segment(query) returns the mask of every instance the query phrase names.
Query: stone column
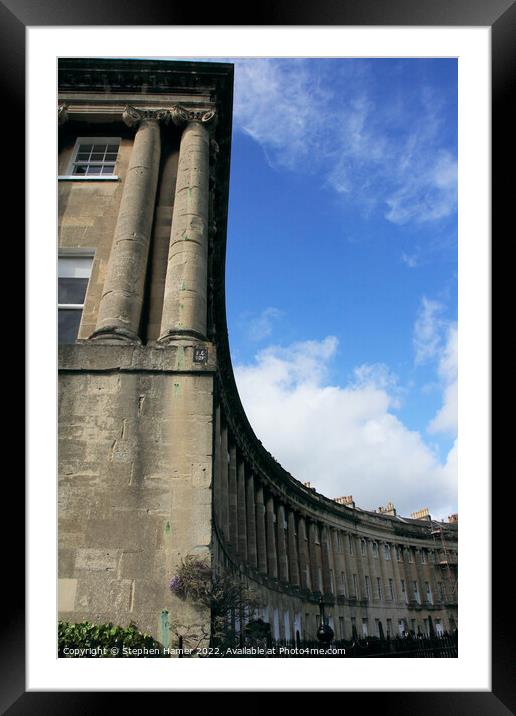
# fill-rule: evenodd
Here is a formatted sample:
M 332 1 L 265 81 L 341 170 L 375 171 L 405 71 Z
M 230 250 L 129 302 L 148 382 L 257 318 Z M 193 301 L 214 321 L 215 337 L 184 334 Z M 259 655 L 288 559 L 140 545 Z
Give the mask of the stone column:
M 289 508 L 287 521 L 288 523 L 288 546 L 289 572 L 290 582 L 295 585 L 299 585 L 300 583 L 297 542 L 296 539 L 296 530 L 295 513 Z
M 246 515 L 247 537 L 247 549 L 248 561 L 251 567 L 257 568 L 258 564 L 257 553 L 256 511 L 255 500 L 254 478 L 253 473 L 249 469 L 246 479 Z
M 237 466 L 236 447 L 232 444 L 229 450 L 229 479 L 228 483 L 229 489 L 229 540 L 234 550 L 236 551 L 238 547 L 237 503 Z
M 238 554 L 243 561 L 247 562 L 247 531 L 246 508 L 246 495 L 245 468 L 244 461 L 239 459 L 237 469 L 237 521 L 238 543 Z
M 220 404 L 217 404 L 215 412 L 215 426 L 214 449 L 214 479 L 213 481 L 214 487 L 213 491 L 214 495 L 214 512 L 216 525 L 221 529 L 221 444 L 221 411 Z
M 430 562 L 430 550 L 427 550 L 428 568 L 427 572 L 431 584 L 433 599 L 434 604 L 438 603 L 440 598 L 439 595 L 438 585 L 437 584 L 439 580 L 436 579 L 435 564 Z M 435 551 L 434 553 L 434 560 L 435 558 Z
M 160 335 L 159 342 L 164 343 L 186 336 L 205 340 L 207 329 L 207 279 L 209 203 L 209 152 L 210 140 L 207 124 L 214 116 L 214 111 L 191 112 L 177 106 L 172 113 L 172 121 L 184 126 L 181 139 L 176 189 L 173 213 Z
M 318 526 L 314 521 L 310 521 L 309 526 L 309 549 L 311 573 L 312 591 L 322 591 L 323 587 L 321 583 L 322 579 L 318 579 L 320 574 L 322 578 L 322 571 L 320 557 L 320 550 L 317 549 L 318 533 Z M 319 548 L 320 546 L 320 539 L 319 541 Z
M 408 545 L 404 554 L 405 560 L 404 559 L 405 572 L 407 579 L 407 592 L 409 600 L 415 601 L 415 594 L 413 582 L 416 581 L 417 583 L 417 577 L 416 570 L 414 565 L 416 557 L 415 552 L 412 546 Z M 413 562 L 409 561 L 409 556 L 412 557 L 412 561 Z
M 221 425 L 221 443 L 220 470 L 221 492 L 221 505 L 220 524 L 224 537 L 229 540 L 229 499 L 228 476 L 228 430 L 226 425 Z
M 399 588 L 400 600 L 404 605 L 409 601 L 410 597 L 409 588 L 410 590 L 410 573 L 407 569 L 407 556 L 404 544 L 400 544 L 402 559 L 400 563 L 398 563 L 398 567 L 400 578 Z M 401 580 L 405 581 L 405 593 L 402 592 L 401 587 Z
M 301 586 L 306 589 L 311 589 L 311 584 L 310 577 L 311 577 L 306 526 L 306 519 L 301 515 L 298 520 L 298 548 Z
M 374 602 L 378 602 L 377 581 L 376 582 L 377 574 L 375 563 L 375 558 L 373 554 L 373 541 L 368 539 L 367 540 L 366 552 L 367 554 L 367 562 L 369 574 L 371 588 L 370 601 L 370 605 Z
M 323 593 L 332 593 L 331 585 L 330 570 L 329 552 L 328 535 L 326 526 L 322 525 L 320 529 L 320 536 L 321 558 L 322 571 Z
M 349 552 L 349 544 L 348 539 L 350 533 L 346 532 L 341 532 L 341 536 L 343 543 L 343 559 L 344 563 L 347 586 L 346 592 L 348 597 L 352 597 L 355 593 L 353 581 L 353 565 L 351 560 L 351 556 Z
M 335 571 L 336 590 L 338 594 L 345 595 L 349 594 L 348 590 L 347 581 L 345 573 L 345 568 L 344 557 L 339 542 L 340 538 L 338 529 L 332 529 L 331 532 L 332 537 Z M 342 581 L 341 574 L 342 572 L 344 575 L 344 582 Z
M 267 544 L 267 560 L 269 577 L 270 576 L 277 578 L 278 574 L 278 568 L 276 547 L 275 528 L 274 498 L 270 494 L 266 501 L 266 522 Z
M 421 562 L 421 549 L 414 549 L 414 554 L 415 578 L 417 582 L 421 605 L 424 605 L 425 601 L 424 577 L 423 572 L 423 566 Z
M 380 577 L 382 586 L 382 596 L 384 602 L 390 598 L 389 594 L 388 583 L 388 578 L 386 575 L 387 568 L 387 564 L 389 560 L 385 560 L 385 545 L 389 545 L 391 552 L 390 556 L 392 561 L 392 547 L 388 542 L 383 542 L 379 544 L 378 576 Z
M 139 332 L 150 240 L 152 227 L 161 151 L 160 119 L 168 119 L 169 113 L 165 111 L 141 111 L 128 106 L 122 116 L 128 126 L 137 126 L 130 162 L 124 183 L 117 222 L 104 285 L 98 311 L 96 327 L 89 339 L 108 343 L 131 342 L 140 343 Z
M 400 597 L 401 593 L 400 579 L 401 581 L 400 570 L 398 560 L 397 549 L 399 545 L 397 543 L 393 543 L 391 547 L 392 551 L 392 566 L 394 585 L 394 602 L 396 605 L 402 601 Z
M 289 575 L 288 572 L 288 557 L 285 530 L 285 509 L 282 503 L 279 503 L 277 510 L 277 547 L 278 565 L 279 579 L 284 582 L 288 582 Z
M 260 572 L 267 574 L 267 549 L 265 523 L 265 511 L 263 487 L 260 484 L 257 488 L 256 497 L 256 522 L 257 544 L 257 554 L 258 568 Z
M 365 581 L 364 562 L 362 554 L 361 545 L 361 538 L 357 535 L 352 534 L 351 537 L 354 547 L 354 557 L 355 565 L 357 572 L 360 588 L 362 591 L 363 596 L 365 596 Z

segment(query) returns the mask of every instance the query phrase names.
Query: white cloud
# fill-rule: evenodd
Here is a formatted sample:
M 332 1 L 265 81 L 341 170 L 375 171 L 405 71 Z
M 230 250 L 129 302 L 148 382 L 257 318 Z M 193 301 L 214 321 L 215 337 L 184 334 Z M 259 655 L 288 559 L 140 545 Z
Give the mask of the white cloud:
M 283 312 L 279 309 L 274 307 L 268 307 L 262 311 L 259 315 L 244 315 L 240 321 L 248 338 L 254 342 L 258 342 L 270 337 L 273 331 L 274 323 L 283 316 Z
M 416 364 L 422 364 L 432 360 L 437 361 L 437 371 L 439 379 L 439 385 L 443 395 L 443 400 L 441 408 L 430 422 L 427 429 L 430 434 L 446 434 L 453 437 L 457 436 L 458 406 L 458 332 L 457 323 L 443 318 L 444 307 L 442 303 L 423 297 L 419 313 L 415 322 L 413 339 Z
M 429 433 L 443 433 L 453 436 L 457 436 L 458 424 L 458 378 L 457 374 L 458 362 L 458 334 L 456 324 L 451 324 L 448 330 L 447 341 L 440 357 L 438 371 L 443 387 L 443 405 L 428 426 Z
M 442 346 L 443 337 L 443 333 L 446 323 L 442 316 L 444 309 L 443 303 L 422 297 L 421 306 L 415 322 L 413 340 L 416 364 L 421 364 L 426 362 L 431 359 L 436 357 Z
M 406 264 L 410 268 L 416 268 L 419 264 L 419 259 L 416 253 L 412 254 L 408 254 L 402 251 L 401 257 L 401 261 Z
M 331 98 L 331 92 L 321 87 L 305 62 L 297 60 L 277 60 L 264 58 L 260 60 L 237 60 L 235 74 L 234 117 L 237 126 L 263 146 L 273 164 L 293 168 L 319 148 L 322 139 L 319 135 L 323 128 L 323 123 L 318 115 L 320 107 L 326 105 Z
M 235 374 L 243 405 L 259 439 L 281 464 L 299 480 L 308 481 L 329 498 L 351 493 L 360 507 L 374 509 L 391 499 L 401 514 L 407 514 L 425 505 L 439 517 L 456 510 L 456 474 L 452 462 L 441 464 L 435 453 L 417 432 L 409 430 L 390 410 L 397 401 L 391 390 L 395 380 L 385 367 L 360 366 L 355 372 L 353 381 L 344 387 L 330 384 L 328 379 L 330 364 L 337 351 L 337 339 L 331 336 L 321 341 L 305 341 L 285 347 L 272 346 L 257 353 L 252 364 L 235 366 Z
M 456 209 L 456 159 L 442 144 L 444 117 L 441 99 L 426 86 L 400 91 L 387 103 L 383 91 L 378 91 L 372 63 L 308 61 L 304 59 L 274 59 L 235 60 L 235 91 L 234 112 L 235 126 L 250 136 L 262 146 L 271 165 L 306 172 L 320 172 L 322 184 L 368 211 L 380 209 L 388 221 L 398 224 L 430 222 L 450 216 Z

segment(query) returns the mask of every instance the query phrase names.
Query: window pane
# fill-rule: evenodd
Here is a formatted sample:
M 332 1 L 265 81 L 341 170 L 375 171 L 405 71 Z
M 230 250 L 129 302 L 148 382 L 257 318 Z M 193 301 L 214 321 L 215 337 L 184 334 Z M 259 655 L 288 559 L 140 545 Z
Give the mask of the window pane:
M 93 144 L 80 144 L 78 150 L 80 152 L 85 152 L 89 154 L 91 152 Z
M 114 172 L 114 165 L 104 165 L 102 170 L 102 174 L 113 174 Z
M 103 161 L 104 157 L 104 153 L 92 153 L 91 157 L 91 161 L 95 161 L 100 162 L 98 161 Z
M 82 310 L 58 310 L 58 342 L 61 344 L 65 343 L 66 344 L 75 342 L 78 334 L 80 322 L 82 314 Z
M 119 144 L 108 144 L 107 147 L 107 152 L 114 152 L 115 154 L 118 153 Z
M 83 304 L 88 283 L 88 278 L 58 278 L 58 303 L 63 304 Z
M 76 158 L 78 162 L 79 161 L 88 161 L 90 156 L 90 154 L 88 153 L 78 153 Z
M 105 153 L 107 144 L 102 143 L 104 144 L 97 144 L 93 145 L 93 152 L 100 152 L 103 154 Z
M 102 166 L 100 165 L 89 165 L 87 169 L 87 174 L 90 175 L 97 175 L 101 173 Z
M 116 153 L 107 153 L 105 157 L 105 161 L 116 161 L 117 155 Z
M 75 165 L 73 170 L 73 174 L 76 175 L 82 175 L 86 174 L 87 166 L 85 165 Z
M 90 256 L 77 256 L 58 256 L 58 278 L 84 278 L 88 279 L 90 275 L 93 258 Z

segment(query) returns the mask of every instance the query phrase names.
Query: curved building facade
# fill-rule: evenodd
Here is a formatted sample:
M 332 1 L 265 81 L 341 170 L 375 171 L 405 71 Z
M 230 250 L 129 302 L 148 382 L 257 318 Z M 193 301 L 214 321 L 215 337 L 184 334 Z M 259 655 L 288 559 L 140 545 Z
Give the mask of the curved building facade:
M 277 639 L 315 638 L 321 597 L 337 638 L 454 630 L 457 625 L 457 522 L 437 523 L 424 514 L 402 519 L 391 506 L 375 513 L 355 506 L 351 498 L 336 500 L 322 496 L 287 473 L 258 441 L 243 411 L 233 375 L 226 326 L 224 278 L 231 135 L 233 66 L 227 64 L 150 61 L 66 59 L 59 66 L 59 612 L 63 621 L 135 623 L 167 646 L 181 624 L 211 623 L 208 613 L 179 599 L 168 586 L 183 557 L 194 555 L 210 562 L 215 571 L 229 571 L 254 588 L 263 604 L 262 615 Z

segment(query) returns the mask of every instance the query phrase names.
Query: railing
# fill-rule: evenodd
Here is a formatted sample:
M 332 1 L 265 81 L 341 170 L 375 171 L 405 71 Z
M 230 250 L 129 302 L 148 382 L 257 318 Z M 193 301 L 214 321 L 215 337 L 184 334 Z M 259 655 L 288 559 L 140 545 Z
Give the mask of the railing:
M 412 636 L 381 639 L 373 637 L 351 641 L 341 640 L 332 642 L 328 649 L 315 640 L 267 640 L 267 653 L 261 655 L 270 658 L 312 658 L 316 657 L 329 658 L 458 658 L 458 636 L 456 632 L 452 634 L 444 634 L 431 637 L 421 636 Z

